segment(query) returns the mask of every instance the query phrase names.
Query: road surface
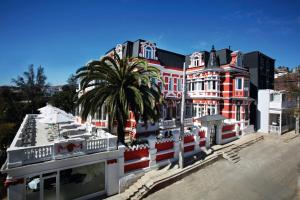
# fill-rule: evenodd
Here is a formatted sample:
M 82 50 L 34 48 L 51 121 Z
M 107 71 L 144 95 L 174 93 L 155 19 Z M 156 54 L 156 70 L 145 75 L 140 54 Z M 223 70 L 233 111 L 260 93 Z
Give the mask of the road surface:
M 235 164 L 223 159 L 203 169 L 198 171 L 167 187 L 150 195 L 145 199 L 166 200 L 218 200 L 291 200 L 300 200 L 300 136 L 287 141 L 286 136 L 265 136 L 265 139 L 241 150 L 239 153 L 241 160 Z

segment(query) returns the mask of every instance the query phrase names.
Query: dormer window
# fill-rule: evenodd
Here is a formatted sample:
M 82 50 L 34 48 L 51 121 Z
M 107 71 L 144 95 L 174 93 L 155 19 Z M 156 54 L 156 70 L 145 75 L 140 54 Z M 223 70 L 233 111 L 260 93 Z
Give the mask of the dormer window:
M 191 63 L 189 67 L 194 67 L 203 66 L 204 64 L 203 54 L 199 52 L 195 52 L 190 56 L 191 62 Z
M 200 58 L 197 56 L 195 57 L 194 58 L 194 66 L 199 66 L 199 62 Z
M 118 44 L 115 49 L 116 52 L 121 59 L 122 57 L 122 52 L 123 48 L 121 44 Z
M 231 61 L 231 63 L 230 64 L 235 66 L 238 67 L 243 67 L 243 54 L 239 51 L 235 51 L 231 53 L 231 58 L 232 56 Z
M 150 59 L 154 58 L 153 57 L 152 53 L 153 54 L 152 48 L 148 46 L 148 47 L 145 48 L 145 58 Z
M 237 60 L 236 65 L 240 67 L 242 67 L 243 63 L 242 64 L 243 59 L 243 55 L 239 52 L 237 55 Z
M 155 43 L 152 43 L 148 41 L 144 41 L 146 42 L 141 42 L 141 53 L 140 51 L 139 56 L 143 57 L 147 59 L 152 59 L 157 60 L 156 53 L 156 47 Z

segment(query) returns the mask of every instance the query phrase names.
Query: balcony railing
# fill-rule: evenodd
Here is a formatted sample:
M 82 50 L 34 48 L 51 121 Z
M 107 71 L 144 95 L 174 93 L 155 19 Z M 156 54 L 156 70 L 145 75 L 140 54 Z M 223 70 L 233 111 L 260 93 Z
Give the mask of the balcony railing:
M 280 133 L 280 126 L 270 125 L 269 126 L 269 131 L 272 133 Z
M 146 124 L 143 122 L 139 123 L 138 123 L 136 127 L 137 130 L 135 131 L 140 132 L 148 132 L 155 131 L 159 129 L 159 124 L 157 122 L 155 123 L 148 122 L 148 124 Z
M 294 101 L 271 101 L 269 105 L 270 105 L 270 108 L 280 109 L 285 108 L 291 108 L 296 106 L 296 102 Z
M 160 122 L 159 123 L 159 128 L 162 129 L 175 128 L 176 126 L 176 119 L 172 119 L 170 120 L 164 120 Z
M 193 118 L 185 118 L 184 121 L 184 126 L 189 126 L 193 125 Z
M 98 138 L 85 140 L 83 139 L 78 139 L 64 140 L 58 141 L 52 144 L 42 146 L 22 147 L 10 148 L 7 150 L 8 162 L 8 167 L 10 168 L 24 165 L 52 160 L 64 158 L 81 155 L 106 151 L 113 150 L 117 149 L 117 136 L 110 136 L 112 137 L 98 139 Z

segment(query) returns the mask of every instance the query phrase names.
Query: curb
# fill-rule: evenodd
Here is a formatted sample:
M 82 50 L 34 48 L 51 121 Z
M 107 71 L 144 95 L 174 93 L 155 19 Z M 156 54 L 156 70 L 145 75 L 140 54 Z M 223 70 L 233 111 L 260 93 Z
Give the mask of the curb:
M 198 163 L 196 162 L 195 164 L 188 166 L 181 171 L 175 174 L 163 179 L 161 179 L 153 183 L 150 187 L 146 187 L 146 192 L 137 198 L 138 199 L 142 199 L 157 191 L 166 187 L 173 183 L 174 183 L 195 172 L 214 163 L 219 160 L 224 158 L 221 150 L 235 146 L 240 149 L 242 149 L 264 139 L 263 135 L 258 137 L 254 138 L 249 141 L 245 141 L 244 143 L 240 144 L 228 143 L 225 147 L 217 149 L 215 155 L 211 155 L 212 157 L 208 159 Z
M 188 166 L 181 171 L 175 174 L 163 179 L 161 179 L 156 182 L 149 188 L 147 188 L 147 192 L 139 197 L 139 199 L 140 199 L 144 198 L 153 193 L 161 189 L 166 187 L 171 184 L 178 181 L 191 174 L 194 173 L 200 169 L 201 169 L 210 165 L 223 158 L 222 154 L 218 154 L 213 157 L 208 159 L 208 160 L 200 162 L 200 163 L 192 165 L 193 166 Z

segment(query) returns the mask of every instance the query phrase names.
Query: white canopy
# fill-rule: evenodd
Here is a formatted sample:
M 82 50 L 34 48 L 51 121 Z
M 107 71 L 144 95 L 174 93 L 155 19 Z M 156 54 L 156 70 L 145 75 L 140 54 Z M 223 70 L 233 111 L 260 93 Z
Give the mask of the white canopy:
M 62 110 L 49 104 L 46 105 L 46 106 L 39 109 L 38 110 L 42 113 L 38 116 L 41 118 L 40 122 L 45 123 L 51 124 L 55 124 L 67 122 L 73 122 L 75 118 L 74 117 L 73 115 Z
M 50 113 L 46 116 L 44 117 L 40 120 L 38 121 L 40 122 L 48 124 L 57 124 L 69 122 L 73 122 L 74 121 L 74 117 L 67 114 L 67 115 L 63 113 L 59 112 L 53 112 L 51 113 Z

